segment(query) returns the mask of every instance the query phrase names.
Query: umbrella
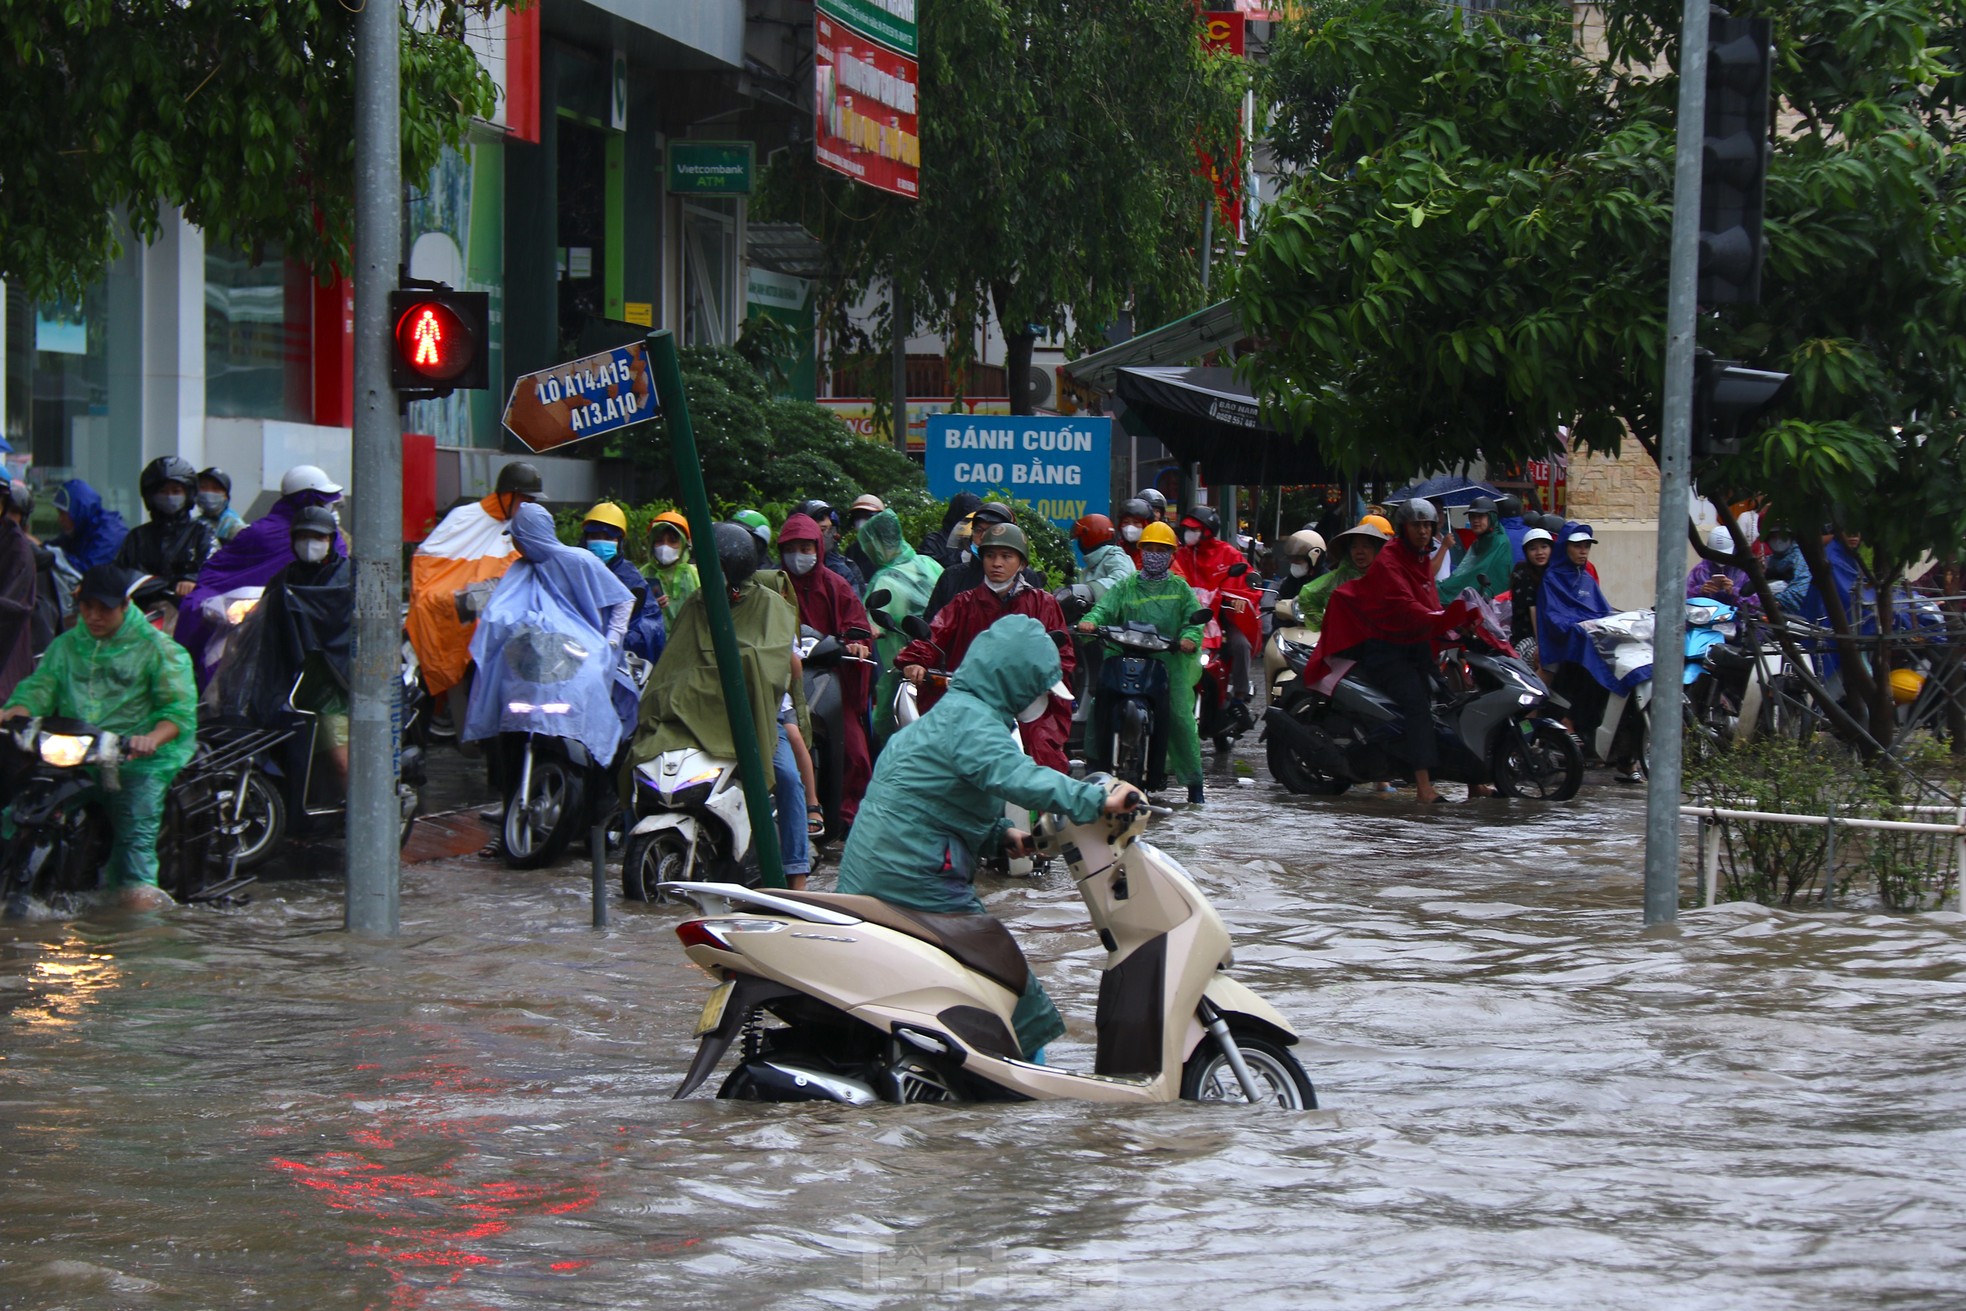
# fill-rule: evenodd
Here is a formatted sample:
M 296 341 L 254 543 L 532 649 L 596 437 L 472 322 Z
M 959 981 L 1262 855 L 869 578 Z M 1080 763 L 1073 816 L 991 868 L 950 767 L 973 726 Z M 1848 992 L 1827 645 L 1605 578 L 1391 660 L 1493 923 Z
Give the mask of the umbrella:
M 1390 499 L 1394 502 L 1417 498 L 1437 501 L 1446 506 L 1462 506 L 1483 495 L 1498 502 L 1504 494 L 1492 486 L 1457 475 L 1439 475 L 1413 484 L 1394 493 Z

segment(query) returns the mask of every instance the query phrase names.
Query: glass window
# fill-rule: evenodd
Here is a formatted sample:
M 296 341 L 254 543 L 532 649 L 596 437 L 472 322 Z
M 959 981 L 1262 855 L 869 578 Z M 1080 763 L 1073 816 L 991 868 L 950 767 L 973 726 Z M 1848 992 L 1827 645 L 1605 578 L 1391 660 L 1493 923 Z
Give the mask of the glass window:
M 27 456 L 44 475 L 60 475 L 79 462 L 78 445 L 102 433 L 108 408 L 106 292 L 98 283 L 79 301 L 33 305 L 16 287 L 8 287 L 4 304 L 7 318 L 4 399 L 5 436 L 17 456 Z
M 206 371 L 206 413 L 215 417 L 247 417 L 309 422 L 313 421 L 312 362 L 313 281 L 304 271 L 282 259 L 278 246 L 268 246 L 257 263 L 244 254 L 215 247 L 207 247 L 205 297 Z
M 731 345 L 736 339 L 737 249 L 736 201 L 705 200 L 682 205 L 684 324 L 684 345 Z

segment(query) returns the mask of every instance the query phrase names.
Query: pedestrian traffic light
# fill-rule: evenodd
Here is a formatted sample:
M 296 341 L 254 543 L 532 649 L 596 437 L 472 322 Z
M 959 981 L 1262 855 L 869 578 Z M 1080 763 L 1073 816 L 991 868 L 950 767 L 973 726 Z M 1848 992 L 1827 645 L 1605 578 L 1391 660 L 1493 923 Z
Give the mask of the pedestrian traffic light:
M 391 293 L 390 308 L 393 330 L 392 379 L 403 399 L 425 399 L 449 395 L 453 390 L 485 388 L 489 385 L 487 343 L 488 293 L 460 292 L 440 288 L 399 290 Z
M 1769 128 L 1772 25 L 1768 19 L 1728 17 L 1716 10 L 1710 21 L 1702 168 L 1698 301 L 1705 305 L 1759 302 L 1763 247 L 1762 228 L 1765 179 L 1771 151 Z
M 1739 452 L 1742 426 L 1766 413 L 1785 397 L 1792 379 L 1789 374 L 1746 368 L 1737 361 L 1716 359 L 1710 351 L 1699 349 L 1695 351 L 1690 438 L 1690 460 L 1695 464 L 1714 457 Z

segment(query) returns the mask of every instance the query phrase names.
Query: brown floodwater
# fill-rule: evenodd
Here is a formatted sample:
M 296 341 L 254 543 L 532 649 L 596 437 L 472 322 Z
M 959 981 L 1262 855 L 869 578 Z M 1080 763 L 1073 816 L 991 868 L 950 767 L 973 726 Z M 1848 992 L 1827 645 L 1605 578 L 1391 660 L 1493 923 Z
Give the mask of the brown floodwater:
M 1478 803 L 1421 814 L 1407 801 L 1290 799 L 1253 758 L 1255 784 L 1217 786 L 1208 807 L 1157 822 L 1153 838 L 1192 866 L 1237 936 L 1238 973 L 1294 1021 L 1325 1108 L 1313 1113 L 1188 1104 L 1125 1111 L 1073 1103 L 853 1109 L 669 1101 L 693 1048 L 689 1030 L 708 986 L 673 938 L 682 910 L 618 905 L 611 930 L 591 932 L 580 866 L 528 875 L 465 856 L 406 871 L 402 938 L 379 946 L 342 935 L 337 882 L 273 881 L 242 910 L 93 915 L 0 928 L 0 1308 L 226 1308 L 795 1307 L 1256 1305 L 1281 1307 L 1736 1308 L 1960 1307 L 1966 1295 L 1966 939 L 1958 914 L 1792 913 L 1739 905 L 1684 912 L 1676 939 L 1638 933 L 1642 805 L 1636 793 L 1594 786 L 1570 806 Z M 1089 1063 L 1097 951 L 1068 882 L 991 885 L 986 898 L 1019 934 L 1073 1027 L 1051 1060 Z M 334 848 L 295 861 L 334 868 Z

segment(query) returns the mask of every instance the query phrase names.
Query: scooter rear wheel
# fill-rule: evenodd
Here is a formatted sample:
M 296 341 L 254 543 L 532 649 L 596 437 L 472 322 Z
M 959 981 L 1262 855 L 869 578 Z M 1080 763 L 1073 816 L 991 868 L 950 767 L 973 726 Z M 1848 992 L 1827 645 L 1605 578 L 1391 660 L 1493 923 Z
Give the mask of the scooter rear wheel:
M 673 828 L 649 834 L 634 835 L 630 838 L 623 860 L 623 895 L 630 900 L 653 901 L 659 898 L 658 884 L 679 881 L 688 875 L 689 845 Z
M 1318 771 L 1277 732 L 1269 730 L 1265 744 L 1268 766 L 1273 777 L 1289 792 L 1299 795 L 1337 796 L 1347 791 L 1351 785 L 1350 780 Z
M 1269 1091 L 1265 1099 L 1287 1110 L 1317 1110 L 1318 1103 L 1311 1079 L 1288 1048 L 1251 1030 L 1231 1026 L 1231 1035 L 1247 1066 L 1259 1085 L 1267 1085 Z M 1205 1037 L 1183 1068 L 1181 1097 L 1185 1100 L 1247 1104 L 1248 1099 L 1230 1063 L 1212 1037 Z

